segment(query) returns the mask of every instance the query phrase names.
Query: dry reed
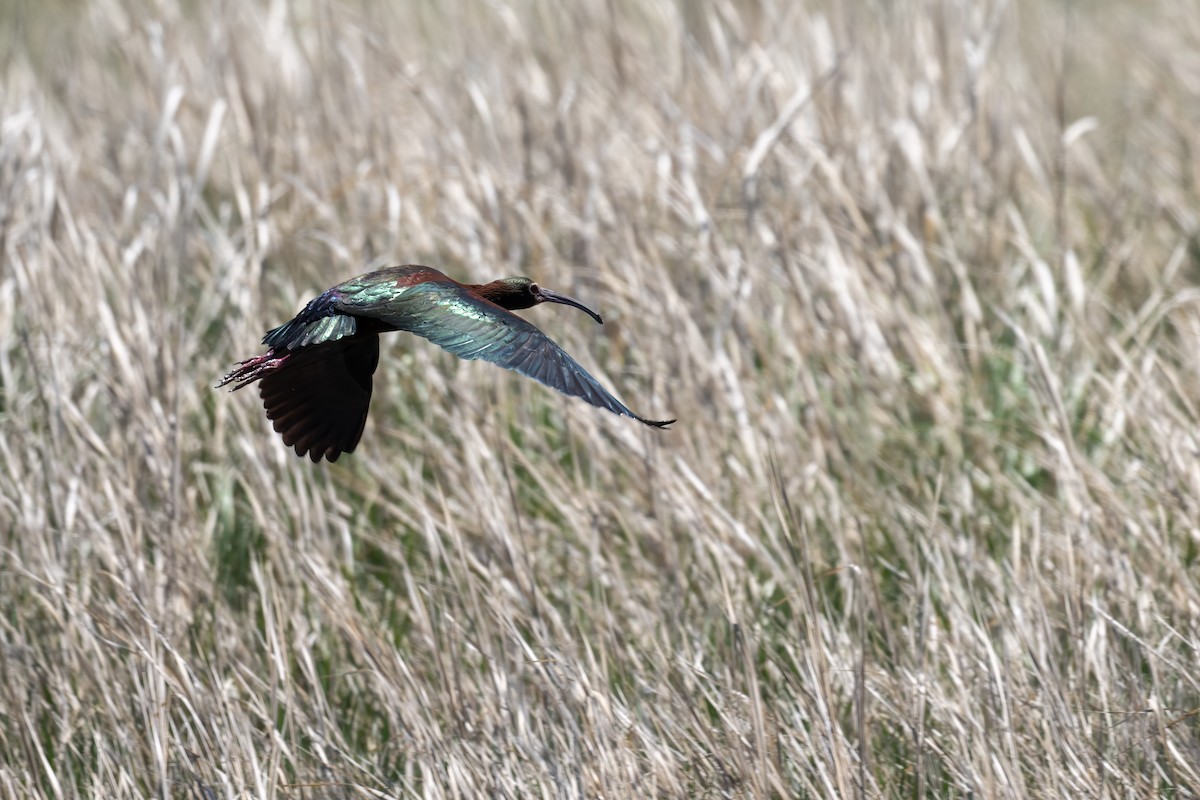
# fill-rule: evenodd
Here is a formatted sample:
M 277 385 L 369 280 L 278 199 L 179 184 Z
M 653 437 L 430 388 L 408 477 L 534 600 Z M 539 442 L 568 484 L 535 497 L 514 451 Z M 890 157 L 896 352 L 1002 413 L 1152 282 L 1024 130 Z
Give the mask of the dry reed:
M 1199 381 L 1200 10 L 1194 3 L 832 2 L 636 0 L 197 4 L 5 2 L 0 60 L 0 797 L 1180 797 L 1200 795 Z M 286 452 L 251 395 L 213 392 L 214 380 L 316 291 L 376 265 L 428 262 L 466 281 L 526 273 L 599 309 L 608 325 L 551 307 L 528 314 L 643 415 L 681 418 L 666 434 L 602 413 L 484 364 L 461 362 L 410 336 L 388 337 L 365 441 L 351 458 L 317 467 Z

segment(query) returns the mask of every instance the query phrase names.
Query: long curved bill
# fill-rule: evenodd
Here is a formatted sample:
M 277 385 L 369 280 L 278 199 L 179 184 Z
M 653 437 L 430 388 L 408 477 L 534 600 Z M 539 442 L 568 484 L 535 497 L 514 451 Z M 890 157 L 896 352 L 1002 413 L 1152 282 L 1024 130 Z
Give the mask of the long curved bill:
M 598 324 L 603 324 L 603 320 L 601 316 L 581 303 L 570 297 L 557 292 L 539 287 L 539 293 L 543 300 L 566 305 L 574 307 L 583 311 L 593 318 Z

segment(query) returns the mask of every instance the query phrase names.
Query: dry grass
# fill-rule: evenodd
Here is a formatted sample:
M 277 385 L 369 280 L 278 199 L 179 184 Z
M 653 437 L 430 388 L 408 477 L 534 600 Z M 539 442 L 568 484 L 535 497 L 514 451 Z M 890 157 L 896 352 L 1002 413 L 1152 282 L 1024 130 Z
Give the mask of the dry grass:
M 1200 794 L 1200 440 L 1200 165 L 1200 9 L 1190 0 L 1148 3 L 649 1 L 191 4 L 4 0 L 0 115 L 0 797 L 68 797 L 1185 797 Z M 428 262 L 466 280 L 525 273 L 596 306 L 609 325 L 552 306 L 528 313 L 642 414 L 682 420 L 664 434 L 589 408 L 487 365 L 461 362 L 410 336 L 388 337 L 365 443 L 335 466 L 314 466 L 283 449 L 252 395 L 213 392 L 214 380 L 316 291 L 375 265 Z

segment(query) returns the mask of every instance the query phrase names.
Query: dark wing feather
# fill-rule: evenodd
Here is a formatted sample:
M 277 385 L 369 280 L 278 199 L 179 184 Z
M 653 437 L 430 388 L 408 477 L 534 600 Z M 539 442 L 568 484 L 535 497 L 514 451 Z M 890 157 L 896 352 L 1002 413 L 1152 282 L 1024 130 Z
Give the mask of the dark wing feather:
M 289 353 L 281 367 L 261 379 L 260 390 L 268 418 L 287 446 L 294 446 L 298 456 L 308 454 L 315 463 L 324 457 L 333 463 L 342 452 L 352 452 L 362 436 L 372 391 L 372 376 L 378 364 L 379 342 L 377 335 L 367 335 L 303 348 Z
M 464 359 L 482 359 L 534 379 L 567 395 L 580 398 L 597 407 L 661 428 L 674 421 L 653 421 L 640 417 L 618 400 L 557 344 L 531 323 L 488 301 L 470 294 L 464 287 L 455 284 L 430 282 L 411 287 L 389 302 L 353 307 L 353 313 L 376 318 L 390 326 L 416 334 Z

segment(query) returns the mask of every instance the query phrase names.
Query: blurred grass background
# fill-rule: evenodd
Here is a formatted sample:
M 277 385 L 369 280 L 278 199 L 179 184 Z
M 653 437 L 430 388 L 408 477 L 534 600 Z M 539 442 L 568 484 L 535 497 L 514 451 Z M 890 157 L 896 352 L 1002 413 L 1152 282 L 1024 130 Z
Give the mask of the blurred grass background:
M 1200 793 L 1198 445 L 1200 9 L 1192 3 L 866 2 L 671 0 L 127 3 L 2 0 L 0 27 L 0 791 L 4 797 L 1187 797 Z M 596 307 L 608 324 L 543 307 L 527 314 L 643 415 L 681 418 L 669 433 L 647 430 L 484 364 L 460 362 L 412 336 L 387 337 L 366 437 L 354 455 L 316 467 L 283 448 L 253 395 L 213 392 L 214 381 L 316 292 L 372 267 L 427 262 L 464 281 L 523 273 Z

